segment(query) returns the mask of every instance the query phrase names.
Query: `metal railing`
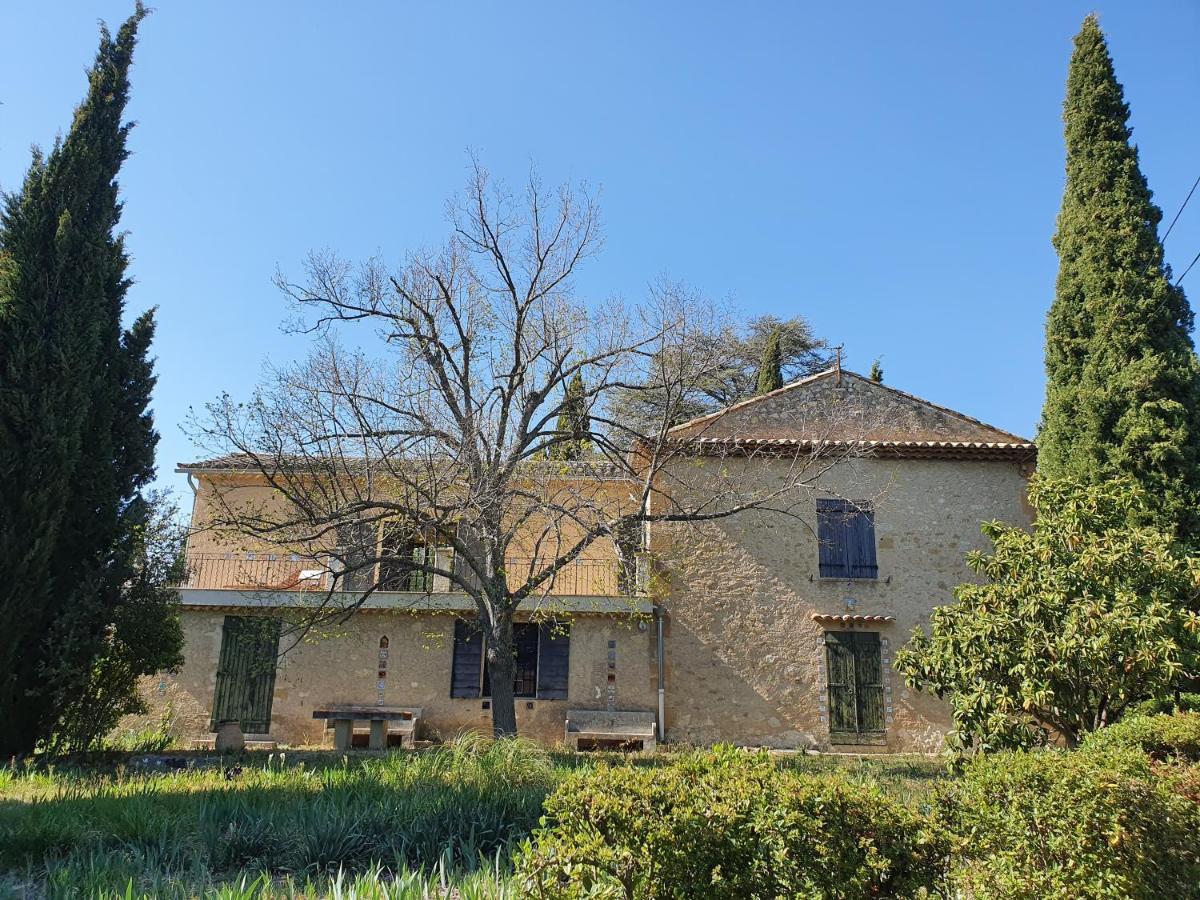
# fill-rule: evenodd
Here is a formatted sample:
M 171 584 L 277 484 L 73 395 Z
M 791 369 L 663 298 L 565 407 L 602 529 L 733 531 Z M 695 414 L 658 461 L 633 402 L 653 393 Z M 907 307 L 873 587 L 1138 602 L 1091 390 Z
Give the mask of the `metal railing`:
M 331 558 L 321 559 L 286 553 L 227 552 L 223 553 L 191 553 L 186 556 L 187 570 L 180 587 L 190 589 L 243 591 L 326 591 L 331 590 L 361 591 L 375 582 L 376 571 L 338 575 L 336 561 Z M 634 594 L 635 576 L 624 569 L 616 559 L 606 560 L 577 560 L 562 567 L 533 593 L 560 596 L 621 596 Z M 414 570 L 404 575 L 387 574 L 379 590 L 406 590 L 412 592 L 447 593 L 459 590 L 445 577 Z M 509 558 L 505 566 L 510 589 L 519 589 L 530 576 L 532 562 L 528 559 Z M 439 560 L 439 564 L 445 566 L 453 562 Z

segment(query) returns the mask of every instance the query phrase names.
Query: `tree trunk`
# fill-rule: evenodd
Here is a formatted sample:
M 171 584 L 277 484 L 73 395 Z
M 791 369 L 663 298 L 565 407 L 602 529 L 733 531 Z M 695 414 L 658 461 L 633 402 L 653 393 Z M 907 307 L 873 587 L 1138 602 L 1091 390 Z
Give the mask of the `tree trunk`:
M 490 678 L 493 731 L 495 738 L 517 735 L 514 692 L 514 655 L 512 639 L 512 611 L 508 609 L 497 609 L 487 637 L 487 664 Z

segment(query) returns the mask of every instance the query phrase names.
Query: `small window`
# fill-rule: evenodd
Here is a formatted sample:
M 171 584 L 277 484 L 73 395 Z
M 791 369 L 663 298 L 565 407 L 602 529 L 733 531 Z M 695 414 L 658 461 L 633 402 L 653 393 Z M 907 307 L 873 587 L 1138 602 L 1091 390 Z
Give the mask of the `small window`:
M 884 694 L 880 634 L 868 632 L 827 632 L 825 636 L 827 655 L 830 731 L 832 743 L 873 743 L 883 739 L 885 727 Z
M 569 668 L 569 626 L 547 623 L 515 623 L 513 627 L 514 661 L 514 695 L 519 698 L 566 699 Z M 451 696 L 477 698 L 491 696 L 490 675 L 486 661 L 485 642 L 478 625 L 458 618 L 455 623 L 452 669 Z
M 873 510 L 868 503 L 834 499 L 817 499 L 817 515 L 819 554 L 819 573 L 821 577 L 871 579 L 876 578 L 878 573 L 876 555 Z

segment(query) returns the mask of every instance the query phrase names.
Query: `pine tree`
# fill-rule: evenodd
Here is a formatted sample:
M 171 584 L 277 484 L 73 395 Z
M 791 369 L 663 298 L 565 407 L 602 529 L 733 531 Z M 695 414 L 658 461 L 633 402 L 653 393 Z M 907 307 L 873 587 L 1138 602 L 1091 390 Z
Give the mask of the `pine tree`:
M 1064 107 L 1067 165 L 1066 185 L 1054 243 L 1060 258 L 1056 295 L 1048 316 L 1046 332 L 1047 395 L 1039 432 L 1039 471 L 1050 476 L 1069 476 L 1093 484 L 1119 474 L 1130 474 L 1155 500 L 1158 521 L 1191 543 L 1200 536 L 1197 500 L 1200 496 L 1200 369 L 1190 336 L 1193 314 L 1182 291 L 1172 284 L 1157 231 L 1161 216 L 1139 166 L 1137 148 L 1130 143 L 1129 110 L 1096 17 L 1088 16 L 1075 40 Z
M 556 424 L 556 440 L 549 446 L 548 458 L 562 460 L 572 460 L 580 458 L 591 447 L 590 436 L 591 423 L 586 406 L 586 390 L 582 375 L 577 372 L 569 382 L 565 394 L 563 406 Z
M 776 326 L 769 334 L 763 353 L 759 369 L 756 394 L 761 395 L 783 387 L 781 334 L 780 327 Z
M 871 381 L 878 384 L 882 384 L 884 379 L 884 375 L 880 359 L 876 358 L 872 363 L 869 375 Z
M 139 493 L 152 477 L 156 436 L 148 409 L 154 379 L 148 354 L 154 326 L 150 312 L 122 330 L 127 258 L 118 226 L 121 210 L 117 181 L 131 125 L 122 121 L 129 90 L 128 75 L 137 29 L 147 10 L 139 2 L 136 10 L 114 37 L 104 27 L 85 100 L 76 110 L 70 130 L 46 156 L 36 152 L 21 190 L 5 197 L 0 217 L 0 442 L 0 564 L 6 570 L 0 593 L 0 714 L 0 757 L 26 752 L 51 735 L 70 700 L 86 690 L 137 562 L 137 534 L 149 515 Z

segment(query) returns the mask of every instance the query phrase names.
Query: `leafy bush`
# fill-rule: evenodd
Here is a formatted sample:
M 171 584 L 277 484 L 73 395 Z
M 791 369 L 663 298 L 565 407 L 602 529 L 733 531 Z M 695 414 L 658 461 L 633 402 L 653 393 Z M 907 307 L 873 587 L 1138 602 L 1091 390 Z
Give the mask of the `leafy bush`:
M 1200 826 L 1200 808 L 1175 792 L 1167 780 L 1154 777 L 1149 758 L 1135 751 L 1069 752 L 1044 750 L 1003 753 L 974 759 L 958 782 L 941 789 L 935 802 L 941 822 L 954 836 L 949 875 L 953 895 L 985 900 L 1004 898 L 1173 898 L 1177 900 L 1200 897 L 1200 845 L 1195 837 Z
M 1119 749 L 1136 749 L 1157 759 L 1176 758 L 1195 762 L 1200 761 L 1200 713 L 1191 712 L 1174 715 L 1155 715 L 1130 718 L 1091 734 L 1083 745 L 1083 749 L 1091 751 L 1105 751 Z
M 531 895 L 547 898 L 606 897 L 817 897 L 908 896 L 935 883 L 944 845 L 918 816 L 871 784 L 854 784 L 838 774 L 811 776 L 782 771 L 766 756 L 719 749 L 715 752 L 689 755 L 670 767 L 605 766 L 567 778 L 547 800 L 544 824 L 518 858 L 518 877 Z
M 1172 714 L 1178 712 L 1200 712 L 1200 693 L 1183 692 L 1177 695 L 1167 695 L 1133 704 L 1127 709 L 1124 718 L 1130 718 L 1137 716 L 1164 714 Z

